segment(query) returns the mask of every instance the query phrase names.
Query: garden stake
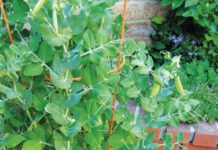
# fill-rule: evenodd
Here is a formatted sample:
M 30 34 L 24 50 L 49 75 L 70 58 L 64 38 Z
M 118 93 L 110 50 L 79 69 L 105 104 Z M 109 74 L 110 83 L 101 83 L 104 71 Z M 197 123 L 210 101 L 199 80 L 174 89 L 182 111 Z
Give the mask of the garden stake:
M 123 43 L 124 34 L 125 26 L 126 12 L 127 0 L 125 0 L 124 5 L 123 15 L 122 28 L 121 35 L 120 48 L 119 55 L 118 64 L 117 73 L 119 73 L 120 69 L 121 56 Z M 110 136 L 112 136 L 113 123 L 115 107 L 116 99 L 116 89 L 118 85 L 117 83 L 115 86 L 114 92 L 113 107 L 112 114 L 111 123 L 110 121 L 111 125 L 110 132 Z M 109 143 L 109 150 L 111 149 L 111 145 Z
M 4 7 L 2 1 L 3 0 L 0 0 L 0 6 L 2 7 L 2 11 L 5 22 L 8 32 L 9 37 L 12 45 L 13 44 L 14 44 L 13 38 L 11 32 L 8 22 Z M 24 81 L 22 79 L 23 86 L 26 87 L 26 85 Z M 21 71 L 18 72 L 21 74 Z

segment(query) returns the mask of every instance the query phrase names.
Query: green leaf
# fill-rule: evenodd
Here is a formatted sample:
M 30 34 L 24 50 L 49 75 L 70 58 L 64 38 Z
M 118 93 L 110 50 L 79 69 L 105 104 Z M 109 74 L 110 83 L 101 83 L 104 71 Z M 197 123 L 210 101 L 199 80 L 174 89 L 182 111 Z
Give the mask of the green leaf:
M 5 111 L 5 101 L 1 100 L 0 101 L 0 114 L 3 114 Z
M 111 146 L 117 149 L 118 149 L 124 145 L 124 143 L 122 143 L 123 137 L 121 135 L 117 134 L 113 134 L 109 139 L 108 141 Z
M 22 150 L 31 150 L 29 149 L 34 150 L 42 150 L 43 146 L 44 145 L 41 145 L 39 141 L 33 140 L 30 140 L 26 141 L 23 145 Z
M 33 36 L 28 43 L 28 45 L 30 49 L 30 50 L 34 52 L 38 50 L 39 44 L 40 41 L 38 40 L 40 40 L 38 36 Z
M 150 71 L 153 71 L 150 69 L 153 69 L 149 66 L 144 66 L 146 65 L 138 67 L 134 70 L 140 74 L 145 75 L 146 75 L 150 73 Z
M 25 104 L 22 104 L 22 108 L 25 110 L 29 109 L 32 105 L 32 91 L 30 89 L 26 89 L 24 92 L 23 97 L 24 98 L 22 98 Z
M 81 130 L 81 125 L 77 124 L 73 124 L 73 125 L 69 127 L 63 126 L 59 129 L 63 132 L 64 135 L 70 139 L 72 139 L 75 135 L 76 137 L 77 133 Z
M 127 96 L 131 98 L 135 98 L 139 96 L 140 91 L 139 91 L 134 87 L 135 88 L 131 88 L 127 90 Z
M 58 88 L 63 89 L 67 89 L 71 87 L 72 80 L 72 76 L 70 72 L 68 72 L 68 76 L 64 76 L 60 77 L 60 75 L 59 75 L 54 72 L 50 70 L 51 80 L 52 78 L 52 83 Z
M 154 130 L 152 130 L 147 136 L 145 141 L 144 139 L 144 144 L 146 145 L 150 144 L 154 141 L 155 135 L 154 134 Z
M 98 131 L 98 128 L 95 128 L 91 130 L 86 136 L 86 140 L 88 144 L 99 147 L 101 146 L 101 141 L 103 140 L 103 136 L 102 136 L 101 132 Z
M 45 110 L 47 112 L 51 114 L 52 114 L 53 119 L 59 124 L 64 125 L 66 125 L 70 123 L 71 122 L 73 122 L 73 120 L 66 115 L 60 112 L 60 107 L 57 105 L 53 103 L 50 103 L 46 105 Z
M 10 134 L 7 138 L 6 147 L 11 148 L 15 147 L 23 141 L 24 141 L 24 137 L 20 135 L 16 134 Z
M 82 97 L 83 93 L 82 91 L 81 93 L 75 94 L 71 97 L 71 99 L 65 101 L 65 106 L 71 108 L 77 105 Z
M 165 20 L 165 18 L 163 16 L 157 15 L 152 18 L 152 22 L 153 22 L 157 24 L 162 24 Z
M 45 106 L 47 103 L 47 102 L 48 101 L 44 100 L 44 96 L 38 95 L 34 95 L 33 98 L 33 104 L 34 108 L 38 111 L 43 111 Z
M 90 50 L 94 48 L 95 46 L 95 41 L 94 36 L 91 30 L 88 29 L 88 31 L 87 29 L 83 35 L 84 44 L 85 48 L 89 49 Z
M 43 65 L 39 63 L 35 63 L 37 64 L 30 64 L 26 65 L 23 72 L 25 76 L 37 76 L 42 74 L 43 72 Z
M 189 7 L 194 6 L 198 4 L 199 0 L 185 0 L 185 7 Z
M 45 62 L 45 63 L 50 62 L 53 58 L 54 52 L 54 48 L 45 41 L 40 45 L 40 47 L 38 53 L 39 54 L 39 58 Z
M 63 136 L 56 131 L 54 131 L 53 134 L 53 138 L 55 146 L 55 149 L 58 150 L 68 150 L 69 148 L 66 140 L 65 140 Z
M 172 8 L 175 9 L 182 5 L 184 1 L 185 0 L 173 0 L 172 4 Z
M 64 75 L 63 74 L 65 73 L 65 69 L 64 66 L 63 66 L 61 61 L 59 55 L 55 55 L 52 63 L 52 66 L 56 73 Z
M 80 61 L 80 55 L 79 54 L 75 54 L 70 60 L 70 61 L 67 62 L 63 65 L 67 68 L 72 69 L 77 69 L 79 65 Z
M 133 81 L 128 78 L 124 79 L 119 83 L 124 87 L 127 88 L 131 87 L 134 83 L 134 81 Z
M 42 127 L 44 126 L 38 125 L 36 126 L 35 126 L 30 130 L 29 130 L 26 132 L 25 133 L 26 137 L 27 135 L 29 139 L 39 141 L 37 140 L 46 141 L 45 136 L 45 129 Z
M 171 4 L 173 0 L 161 0 L 161 4 L 162 6 L 166 6 Z
M 170 143 L 171 142 L 173 138 L 172 139 L 172 134 L 170 133 L 165 133 L 162 138 L 163 142 L 166 143 Z
M 151 150 L 156 149 L 160 146 L 159 145 L 158 143 L 152 143 L 148 145 L 146 145 L 145 150 Z
M 1 92 L 5 94 L 9 92 L 12 92 L 12 90 L 6 86 L 0 83 L 0 92 Z
M 71 40 L 72 34 L 72 32 L 70 28 L 68 28 L 64 29 L 64 30 L 63 34 L 54 33 L 54 32 L 50 27 L 50 26 L 43 24 L 39 26 L 39 29 L 42 36 L 50 45 L 55 46 L 61 46 L 66 43 L 70 38 Z
M 72 30 L 72 35 L 77 35 L 82 33 L 85 29 L 87 25 L 87 17 L 85 12 L 83 11 L 82 10 L 78 16 L 78 14 L 74 14 L 72 13 L 70 17 L 66 20 L 65 24 L 67 27 L 69 24 Z
M 101 29 L 97 31 L 96 36 L 96 41 L 99 46 L 102 46 L 108 42 L 108 37 L 107 33 L 104 32 L 102 28 Z
M 175 138 L 178 143 L 182 141 L 183 141 L 184 137 L 183 138 L 183 133 L 180 132 L 176 134 Z

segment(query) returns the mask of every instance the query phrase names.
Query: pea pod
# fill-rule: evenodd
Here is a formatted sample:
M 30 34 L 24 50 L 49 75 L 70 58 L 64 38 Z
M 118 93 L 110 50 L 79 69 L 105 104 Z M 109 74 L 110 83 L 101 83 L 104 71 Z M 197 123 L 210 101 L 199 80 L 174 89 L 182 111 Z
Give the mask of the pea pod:
M 159 91 L 160 87 L 160 84 L 159 84 L 155 82 L 153 88 L 151 92 L 150 97 L 151 98 L 155 97 Z
M 35 16 L 37 12 L 41 9 L 46 0 L 39 0 L 34 9 L 33 10 L 32 14 L 34 15 L 32 16 Z
M 175 80 L 175 85 L 178 92 L 180 94 L 183 96 L 184 94 L 184 92 L 182 84 L 178 75 L 177 77 L 176 75 Z

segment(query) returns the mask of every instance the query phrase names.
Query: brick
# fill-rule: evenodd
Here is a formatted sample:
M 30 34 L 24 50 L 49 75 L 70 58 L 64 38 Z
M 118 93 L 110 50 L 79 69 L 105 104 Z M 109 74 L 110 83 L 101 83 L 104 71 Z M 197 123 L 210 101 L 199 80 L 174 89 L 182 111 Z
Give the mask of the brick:
M 176 141 L 175 137 L 177 133 L 182 132 L 183 134 L 184 140 L 180 143 L 188 143 L 190 139 L 191 134 L 190 129 L 190 125 L 188 124 L 180 123 L 180 126 L 178 127 L 167 126 L 167 133 L 172 133 L 173 139 L 173 141 L 171 142 L 176 143 Z
M 199 123 L 195 125 L 194 125 L 196 133 L 195 131 L 194 141 L 193 139 L 193 145 L 197 146 L 212 147 L 216 147 L 216 145 L 218 141 L 218 128 L 217 130 L 216 125 L 215 123 L 211 124 L 205 123 L 206 122 L 203 122 Z
M 157 12 L 159 6 L 159 2 L 157 1 L 128 1 L 127 5 L 126 16 L 126 20 L 132 20 L 145 19 L 152 18 Z M 118 2 L 115 4 L 116 5 L 111 7 L 114 13 L 114 16 L 118 16 L 118 15 L 123 13 L 123 10 L 124 2 Z
M 218 147 L 208 147 L 196 146 L 192 144 L 187 144 L 189 145 L 183 145 L 183 150 L 218 150 Z
M 132 22 L 127 22 L 127 26 L 128 30 L 126 32 L 126 36 L 127 38 L 131 37 L 142 36 L 149 36 L 151 34 L 152 30 L 151 21 L 147 19 L 148 20 L 136 20 Z

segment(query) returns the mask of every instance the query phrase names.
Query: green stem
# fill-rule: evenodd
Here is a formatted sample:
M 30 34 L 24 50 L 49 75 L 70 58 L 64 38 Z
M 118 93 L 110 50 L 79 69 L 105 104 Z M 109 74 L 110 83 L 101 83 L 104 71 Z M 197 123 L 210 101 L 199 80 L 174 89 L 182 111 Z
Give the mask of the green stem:
M 34 15 L 32 16 L 35 16 L 37 12 L 41 9 L 46 0 L 39 0 L 34 9 L 33 10 L 32 14 Z

